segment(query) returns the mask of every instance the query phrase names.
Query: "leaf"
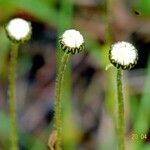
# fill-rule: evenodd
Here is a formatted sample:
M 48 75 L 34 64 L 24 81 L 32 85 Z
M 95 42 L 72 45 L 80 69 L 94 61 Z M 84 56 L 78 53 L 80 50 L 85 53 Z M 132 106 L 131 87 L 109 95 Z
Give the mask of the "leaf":
M 48 142 L 48 146 L 50 150 L 55 150 L 55 147 L 57 139 L 57 131 L 55 130 L 53 130 L 49 137 Z
M 0 6 L 0 8 L 7 8 L 13 10 L 17 10 L 19 9 L 27 11 L 27 12 L 35 17 L 40 20 L 56 26 L 57 24 L 58 19 L 56 19 L 58 16 L 57 10 L 55 9 L 54 8 L 52 5 L 47 5 L 49 4 L 45 1 L 39 0 L 32 1 L 34 0 L 12 0 L 14 1 L 9 0 L 5 0 L 5 2 L 1 0 L 0 0 L 0 4 L 3 4 L 1 5 Z
M 143 16 L 150 16 L 150 0 L 138 0 L 134 7 L 136 11 L 137 9 L 138 11 L 139 13 L 140 11 L 140 15 Z

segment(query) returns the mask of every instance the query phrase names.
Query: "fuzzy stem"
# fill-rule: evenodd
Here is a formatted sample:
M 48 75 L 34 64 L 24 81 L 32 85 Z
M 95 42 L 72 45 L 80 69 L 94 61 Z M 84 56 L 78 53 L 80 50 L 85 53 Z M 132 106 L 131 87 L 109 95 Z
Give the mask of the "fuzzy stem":
M 61 96 L 61 93 L 63 80 L 66 66 L 68 59 L 70 55 L 71 54 L 67 54 L 65 53 L 62 58 L 60 66 L 58 73 L 58 75 L 56 81 L 55 97 L 55 126 L 57 133 L 56 149 L 56 150 L 60 150 L 61 148 L 61 135 L 62 137 L 61 132 L 62 125 L 61 122 L 61 98 L 60 100 Z
M 11 131 L 10 138 L 11 146 L 10 150 L 18 150 L 18 141 L 17 132 L 16 115 L 16 89 L 15 85 L 16 75 L 16 68 L 18 52 L 19 44 L 13 43 L 12 44 L 12 49 L 10 55 L 10 62 L 9 79 L 8 91 L 9 105 L 10 121 L 10 127 Z
M 125 150 L 125 142 L 124 144 L 125 140 L 124 133 L 125 133 L 124 124 L 124 100 L 123 96 L 122 81 L 122 71 L 123 70 L 119 69 L 117 71 L 117 87 L 118 103 L 118 150 Z

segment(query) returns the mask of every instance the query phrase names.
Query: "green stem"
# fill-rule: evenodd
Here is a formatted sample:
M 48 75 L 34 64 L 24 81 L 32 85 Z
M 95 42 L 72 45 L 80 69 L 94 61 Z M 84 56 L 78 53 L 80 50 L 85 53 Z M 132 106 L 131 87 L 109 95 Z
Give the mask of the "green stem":
M 119 69 L 117 71 L 117 87 L 118 103 L 118 150 L 125 150 L 125 142 L 124 144 L 125 140 L 125 136 L 124 133 L 125 135 L 124 122 L 124 100 L 123 96 L 122 81 L 122 71 L 123 70 Z
M 56 150 L 60 150 L 61 146 L 61 130 L 62 126 L 61 121 L 61 98 L 60 100 L 61 96 L 61 93 L 63 80 L 66 66 L 67 62 L 68 59 L 70 55 L 65 53 L 62 58 L 60 66 L 58 73 L 58 75 L 56 81 L 56 86 L 55 93 L 56 91 L 55 98 L 55 126 L 57 133 L 56 149 Z
M 16 73 L 16 68 L 18 52 L 19 44 L 12 44 L 12 47 L 10 59 L 10 63 L 9 78 L 8 92 L 9 104 L 10 121 L 10 126 L 11 132 L 10 136 L 11 148 L 9 149 L 14 150 L 18 150 L 18 141 L 17 132 L 16 115 L 16 89 L 15 85 Z
M 113 1 L 111 0 L 107 0 L 106 3 L 106 22 L 105 26 L 106 26 L 105 34 L 107 43 L 105 44 L 111 44 L 112 42 L 112 38 L 111 34 L 112 36 L 111 22 L 110 23 L 112 16 L 112 7 Z

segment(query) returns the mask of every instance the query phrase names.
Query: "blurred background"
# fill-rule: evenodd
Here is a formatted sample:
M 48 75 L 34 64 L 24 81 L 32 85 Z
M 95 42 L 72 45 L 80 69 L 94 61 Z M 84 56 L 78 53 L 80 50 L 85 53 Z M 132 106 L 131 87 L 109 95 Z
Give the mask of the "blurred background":
M 74 28 L 83 34 L 85 41 L 85 50 L 80 54 L 72 56 L 68 64 L 63 86 L 62 100 L 63 128 L 63 150 L 117 150 L 116 123 L 117 112 L 116 87 L 115 79 L 117 70 L 113 67 L 106 71 L 105 68 L 109 64 L 108 53 L 111 44 L 115 42 L 124 40 L 133 43 L 137 49 L 139 54 L 139 61 L 135 68 L 130 71 L 124 71 L 125 110 L 126 142 L 126 150 L 150 150 L 150 56 L 150 0 L 56 0 L 0 0 L 0 150 L 9 150 L 9 134 L 10 130 L 7 93 L 8 85 L 9 54 L 11 49 L 9 40 L 7 38 L 4 29 L 4 25 L 11 19 L 15 17 L 20 17 L 32 22 L 33 35 L 30 41 L 20 46 L 17 67 L 17 78 L 16 82 L 17 94 L 17 126 L 19 138 L 19 150 L 48 150 L 48 138 L 54 127 L 54 96 L 56 72 L 61 60 L 62 52 L 58 45 L 58 37 L 67 29 Z

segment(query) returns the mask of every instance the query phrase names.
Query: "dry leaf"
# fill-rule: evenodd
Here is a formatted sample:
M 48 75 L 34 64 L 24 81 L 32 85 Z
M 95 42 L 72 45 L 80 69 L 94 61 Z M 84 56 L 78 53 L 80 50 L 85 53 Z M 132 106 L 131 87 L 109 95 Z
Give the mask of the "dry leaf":
M 57 139 L 57 131 L 55 130 L 53 130 L 49 137 L 48 142 L 48 144 L 49 150 L 55 150 L 55 147 Z

